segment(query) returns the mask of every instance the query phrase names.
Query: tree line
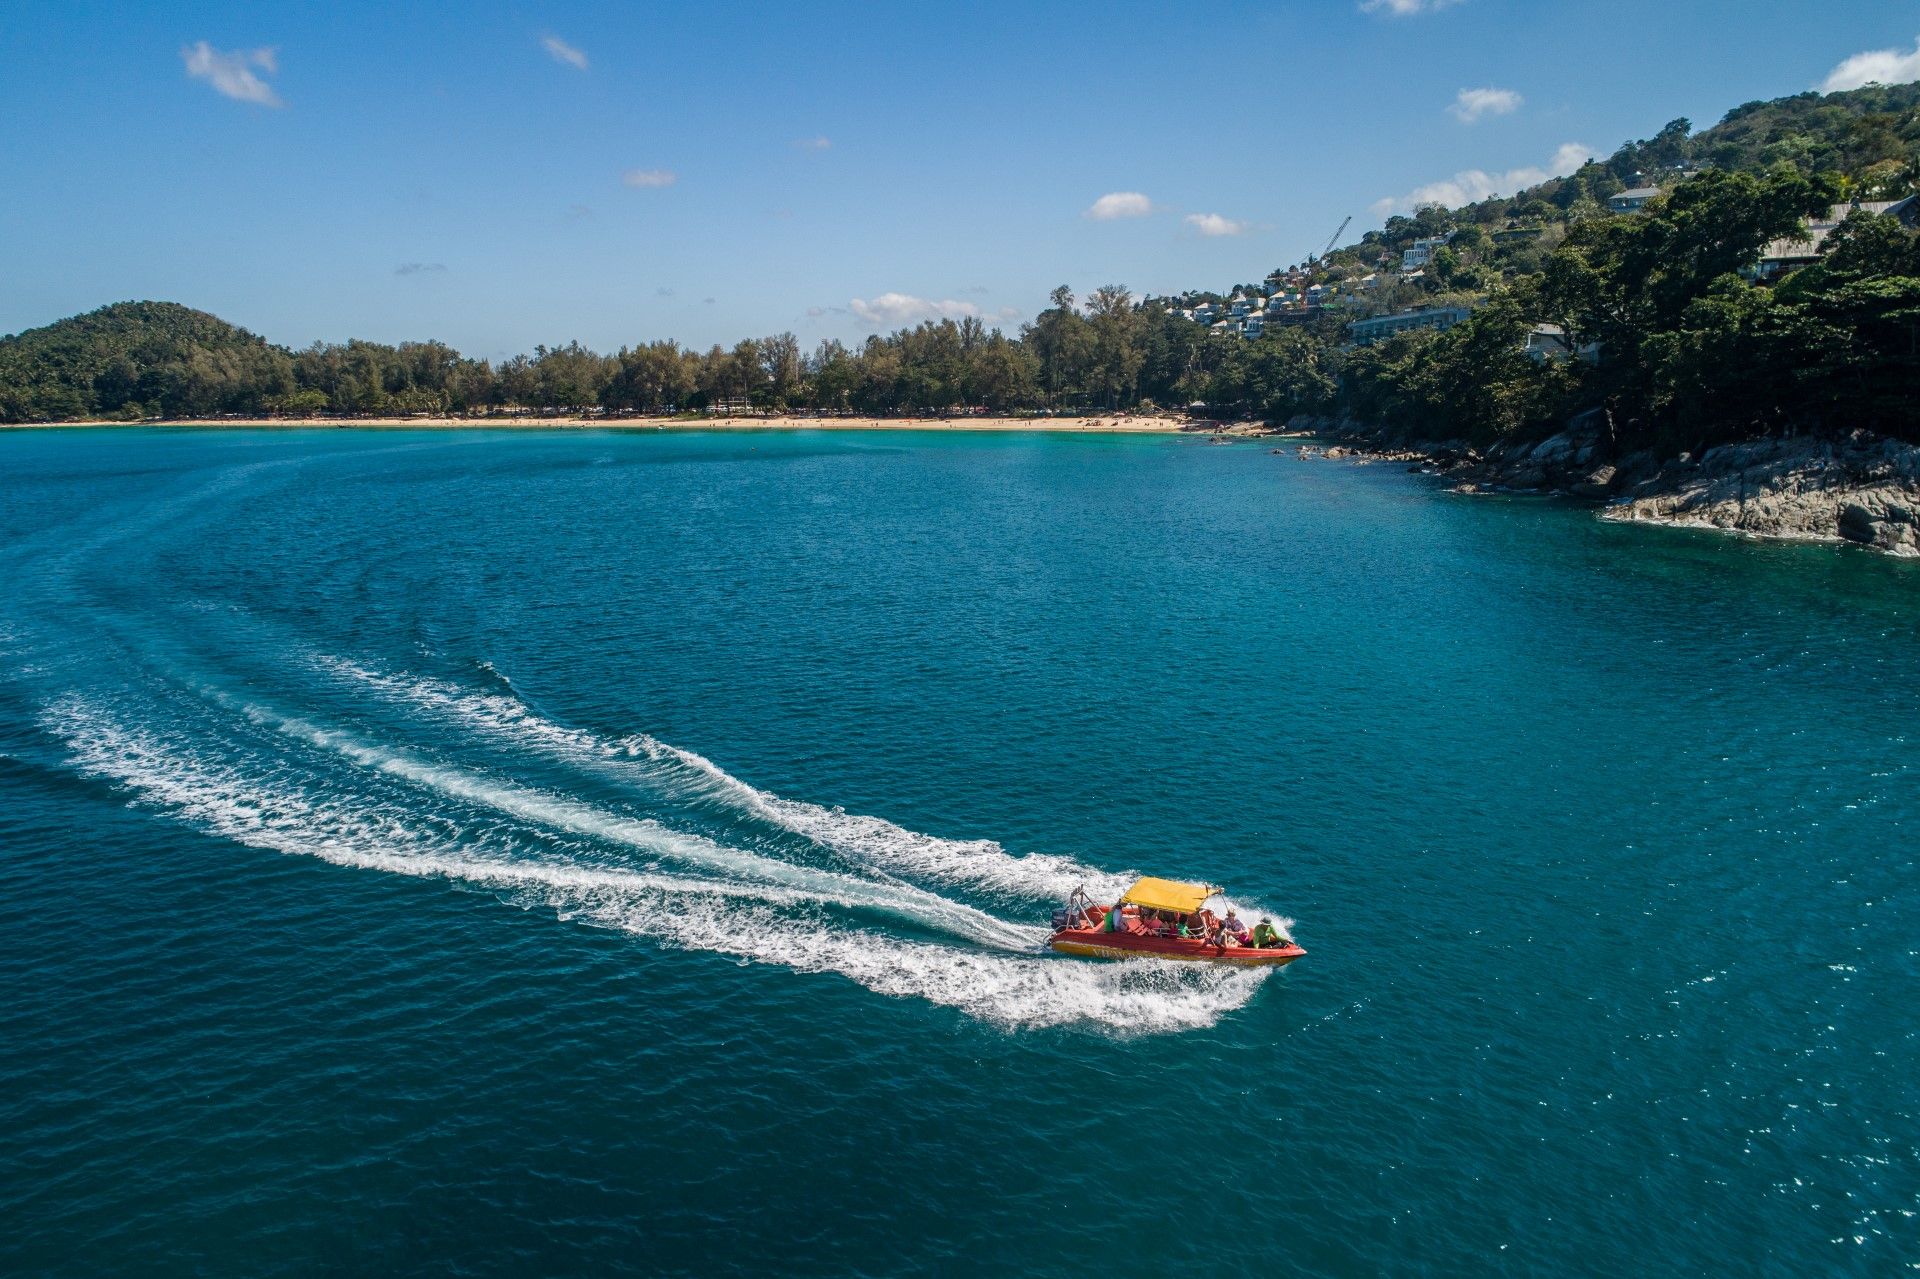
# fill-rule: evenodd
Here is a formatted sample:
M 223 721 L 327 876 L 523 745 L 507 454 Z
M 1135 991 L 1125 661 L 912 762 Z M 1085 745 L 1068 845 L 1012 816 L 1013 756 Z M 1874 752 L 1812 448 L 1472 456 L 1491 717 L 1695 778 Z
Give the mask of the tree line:
M 970 317 L 931 321 L 850 345 L 829 338 L 808 351 L 788 332 L 698 351 L 664 339 L 600 353 L 571 341 L 491 364 L 434 341 L 387 344 L 356 340 L 289 351 L 205 313 L 167 302 L 120 303 L 0 341 L 0 421 L 337 414 L 351 416 L 533 412 L 647 414 L 732 410 L 874 414 L 939 413 L 975 408 L 998 412 L 1147 409 L 1207 400 L 1234 414 L 1265 412 L 1268 388 L 1298 374 L 1281 369 L 1308 348 L 1296 341 L 1248 345 L 1220 341 L 1158 300 L 1138 300 L 1124 287 L 1108 285 L 1081 302 L 1063 286 L 1034 321 L 1012 336 Z

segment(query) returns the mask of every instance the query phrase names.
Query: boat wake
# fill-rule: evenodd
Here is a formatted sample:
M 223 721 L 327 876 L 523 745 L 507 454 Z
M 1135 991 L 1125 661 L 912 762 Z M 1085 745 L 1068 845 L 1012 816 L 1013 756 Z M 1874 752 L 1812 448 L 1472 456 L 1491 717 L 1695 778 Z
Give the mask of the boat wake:
M 313 665 L 325 673 L 519 749 L 539 751 L 554 759 L 667 788 L 682 800 L 715 803 L 860 860 L 873 869 L 1021 898 L 1062 899 L 1078 885 L 1099 897 L 1112 897 L 1131 883 L 1132 875 L 1104 871 L 1063 857 L 1044 854 L 1013 855 L 991 840 L 952 840 L 908 830 L 884 819 L 773 795 L 739 779 L 701 755 L 638 733 L 613 738 L 562 725 L 541 717 L 511 692 L 473 692 L 447 680 L 384 672 L 338 657 L 316 656 Z M 511 689 L 511 684 L 488 664 L 490 677 Z
M 387 745 L 372 731 L 337 727 L 204 682 L 145 698 L 133 694 L 61 695 L 41 715 L 78 770 L 122 788 L 137 803 L 239 844 L 362 870 L 436 879 L 575 922 L 618 930 L 657 945 L 848 979 L 880 995 L 919 999 L 1007 1029 L 1081 1025 L 1119 1034 L 1161 1033 L 1208 1026 L 1249 1000 L 1266 974 L 1169 963 L 1089 964 L 1042 956 L 1043 928 L 1014 922 L 949 894 L 971 890 L 998 899 L 1054 898 L 1075 884 L 1112 885 L 1122 878 L 1063 858 L 1012 855 L 991 841 L 952 841 L 758 790 L 695 754 L 642 735 L 605 737 L 542 718 L 513 696 L 328 658 L 316 663 L 329 676 L 500 745 L 604 776 L 649 803 L 716 806 L 765 830 L 765 838 L 717 839 L 608 802 L 448 758 L 444 752 Z M 838 866 L 816 865 L 807 848 L 837 857 Z

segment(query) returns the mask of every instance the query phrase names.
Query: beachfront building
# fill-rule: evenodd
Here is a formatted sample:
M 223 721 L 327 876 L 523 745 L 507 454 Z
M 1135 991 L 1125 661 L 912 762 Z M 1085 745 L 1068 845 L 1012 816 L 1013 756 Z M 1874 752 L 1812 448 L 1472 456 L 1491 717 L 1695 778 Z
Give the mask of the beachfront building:
M 1348 325 L 1349 340 L 1356 345 L 1369 345 L 1403 333 L 1425 329 L 1444 331 L 1464 321 L 1470 313 L 1470 309 L 1463 306 L 1421 308 L 1355 321 Z
M 1638 212 L 1648 203 L 1662 194 L 1661 188 L 1654 186 L 1643 186 L 1622 191 L 1608 198 L 1608 208 L 1615 213 L 1622 214 Z
M 1758 260 L 1746 273 L 1752 278 L 1771 281 L 1795 269 L 1816 263 L 1827 251 L 1829 238 L 1854 211 L 1892 216 L 1910 230 L 1920 225 L 1920 197 L 1909 197 L 1896 201 L 1874 201 L 1833 204 L 1826 215 L 1809 219 L 1805 236 L 1776 239 L 1764 247 Z

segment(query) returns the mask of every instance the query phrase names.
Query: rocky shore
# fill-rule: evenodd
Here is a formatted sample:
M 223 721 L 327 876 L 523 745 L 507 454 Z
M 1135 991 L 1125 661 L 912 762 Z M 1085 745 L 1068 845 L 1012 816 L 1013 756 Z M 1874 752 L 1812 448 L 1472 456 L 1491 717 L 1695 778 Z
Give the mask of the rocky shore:
M 1412 469 L 1444 476 L 1458 493 L 1521 492 L 1547 493 L 1599 503 L 1601 519 L 1725 530 L 1760 537 L 1858 544 L 1895 555 L 1920 556 L 1920 447 L 1864 432 L 1763 438 L 1663 460 L 1644 452 L 1615 457 L 1595 414 L 1544 440 L 1504 443 L 1482 451 L 1457 441 L 1382 443 L 1378 434 L 1351 422 L 1293 423 L 1335 443 L 1294 447 L 1296 457 L 1405 462 Z

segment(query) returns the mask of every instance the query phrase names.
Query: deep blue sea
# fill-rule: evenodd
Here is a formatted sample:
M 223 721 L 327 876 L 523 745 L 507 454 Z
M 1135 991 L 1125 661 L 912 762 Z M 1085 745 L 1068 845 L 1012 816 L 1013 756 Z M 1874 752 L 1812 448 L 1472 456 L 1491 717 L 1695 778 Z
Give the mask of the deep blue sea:
M 0 1274 L 685 1274 L 1894 1275 L 1920 1264 L 1920 565 L 1844 550 L 1611 525 L 1552 501 L 1455 497 L 1399 467 L 1317 463 L 1189 438 L 906 434 L 87 430 L 0 434 Z M 1136 871 L 1224 882 L 1247 907 L 1289 917 L 1309 956 L 1278 974 L 1073 960 L 1041 951 L 1049 909 L 1077 884 L 1106 893 Z

